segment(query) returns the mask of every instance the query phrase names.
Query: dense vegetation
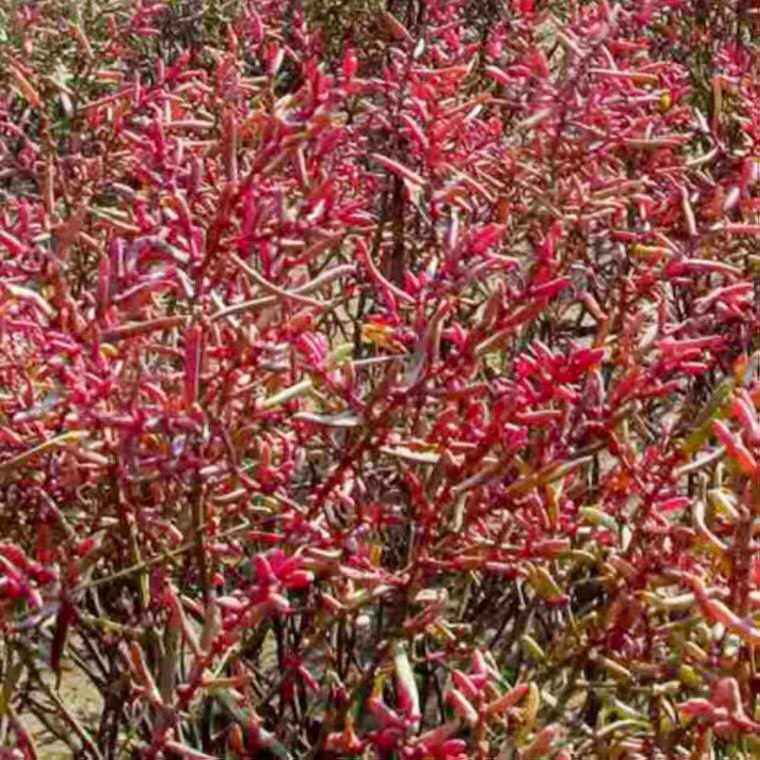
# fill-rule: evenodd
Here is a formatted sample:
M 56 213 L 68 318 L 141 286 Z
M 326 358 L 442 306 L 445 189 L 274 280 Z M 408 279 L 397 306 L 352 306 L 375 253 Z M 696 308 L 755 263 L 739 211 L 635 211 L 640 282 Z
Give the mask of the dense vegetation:
M 753 33 L 759 10 L 746 0 L 218 0 L 6 0 L 0 7 L 0 739 L 8 758 L 41 758 L 53 736 L 78 758 L 494 758 L 530 760 L 757 757 L 760 752 L 760 617 L 760 247 L 760 82 Z M 98 693 L 98 710 L 84 714 L 60 695 L 67 678 Z

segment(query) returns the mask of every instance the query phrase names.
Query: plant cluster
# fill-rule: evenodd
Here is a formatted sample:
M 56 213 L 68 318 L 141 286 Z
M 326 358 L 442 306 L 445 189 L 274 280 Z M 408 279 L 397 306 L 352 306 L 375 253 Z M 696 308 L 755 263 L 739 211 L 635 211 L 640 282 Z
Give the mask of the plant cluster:
M 755 757 L 760 753 L 760 544 L 760 104 L 755 3 L 714 0 L 402 0 L 352 2 L 121 0 L 18 0 L 0 9 L 0 741 L 8 758 L 42 758 L 45 736 L 55 736 L 80 758 L 157 758 L 604 759 Z M 100 694 L 97 715 L 82 715 L 60 695 L 61 681 L 76 677 Z

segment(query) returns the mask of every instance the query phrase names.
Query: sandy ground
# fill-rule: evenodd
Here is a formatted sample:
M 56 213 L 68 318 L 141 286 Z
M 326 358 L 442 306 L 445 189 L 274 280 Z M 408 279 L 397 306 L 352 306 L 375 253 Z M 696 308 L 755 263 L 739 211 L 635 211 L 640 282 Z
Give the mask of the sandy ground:
M 62 664 L 62 676 L 59 695 L 70 711 L 85 725 L 92 725 L 99 717 L 102 706 L 100 695 L 90 680 L 65 660 Z M 53 736 L 49 732 L 34 716 L 27 712 L 19 716 L 23 725 L 31 734 L 36 744 L 40 760 L 71 760 L 72 751 L 66 744 Z M 50 685 L 54 685 L 51 673 Z

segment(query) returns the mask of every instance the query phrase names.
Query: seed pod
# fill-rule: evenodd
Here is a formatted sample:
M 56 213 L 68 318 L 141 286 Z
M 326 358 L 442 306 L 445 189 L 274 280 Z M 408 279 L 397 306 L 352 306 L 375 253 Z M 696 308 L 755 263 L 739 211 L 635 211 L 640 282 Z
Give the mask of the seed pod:
M 234 183 L 238 181 L 237 147 L 238 137 L 238 126 L 236 118 L 234 114 L 228 112 L 223 118 L 223 146 L 224 163 L 226 175 L 229 182 Z
M 235 753 L 239 757 L 244 757 L 245 750 L 243 732 L 239 724 L 234 724 L 229 731 L 228 740 L 228 746 L 231 752 Z
M 733 523 L 738 521 L 740 517 L 739 513 L 736 507 L 734 495 L 731 492 L 721 488 L 715 488 L 708 491 L 707 495 L 711 505 L 716 512 L 729 521 Z
M 41 100 L 37 91 L 20 70 L 14 66 L 9 67 L 10 72 L 15 80 L 18 87 L 24 97 L 33 108 L 37 108 L 40 106 Z
M 399 707 L 406 713 L 415 726 L 421 718 L 418 688 L 404 643 L 398 642 L 394 648 L 395 681 Z
M 408 30 L 393 14 L 388 11 L 384 11 L 382 14 L 382 18 L 386 25 L 389 31 L 396 40 L 401 41 L 411 42 L 413 38 Z
M 473 700 L 477 698 L 479 691 L 468 675 L 457 669 L 452 670 L 452 680 L 454 684 L 468 699 Z
M 498 698 L 489 705 L 487 709 L 488 715 L 492 715 L 499 714 L 518 703 L 521 700 L 530 692 L 531 684 L 518 684 L 505 694 Z
M 552 575 L 543 566 L 528 565 L 528 579 L 538 595 L 547 602 L 552 603 L 558 603 L 565 600 L 566 596 Z
M 537 683 L 530 683 L 523 714 L 523 718 L 526 729 L 530 729 L 535 722 L 541 703 L 541 693 Z
M 528 657 L 536 662 L 540 662 L 544 661 L 546 657 L 545 653 L 538 643 L 531 636 L 527 634 L 521 637 L 520 642 L 524 650 Z
M 97 294 L 98 308 L 101 313 L 107 309 L 110 303 L 111 293 L 112 269 L 110 256 L 103 256 L 99 262 L 98 273 L 98 287 Z
M 155 704 L 162 705 L 163 703 L 160 693 L 146 663 L 144 653 L 140 645 L 135 641 L 130 641 L 125 645 L 126 651 L 126 656 L 132 667 L 133 671 L 141 684 L 145 688 L 148 698 Z
M 450 689 L 446 695 L 446 701 L 452 706 L 454 710 L 469 726 L 474 727 L 479 721 L 479 717 L 477 712 L 473 706 L 461 692 L 456 689 Z
M 200 324 L 196 323 L 190 327 L 186 339 L 184 369 L 184 399 L 186 404 L 192 404 L 197 401 L 199 392 L 200 370 L 202 351 L 203 330 Z
M 618 524 L 614 517 L 598 509 L 591 507 L 581 507 L 578 511 L 580 516 L 584 521 L 597 526 L 601 526 L 612 532 L 617 533 L 618 529 Z
M 520 760 L 536 760 L 541 757 L 547 755 L 559 735 L 559 728 L 556 726 L 548 726 L 540 731 L 528 747 L 521 750 L 519 754 Z

